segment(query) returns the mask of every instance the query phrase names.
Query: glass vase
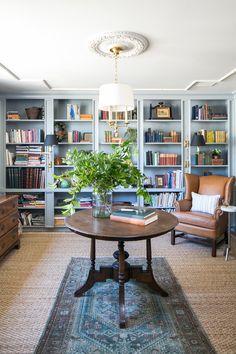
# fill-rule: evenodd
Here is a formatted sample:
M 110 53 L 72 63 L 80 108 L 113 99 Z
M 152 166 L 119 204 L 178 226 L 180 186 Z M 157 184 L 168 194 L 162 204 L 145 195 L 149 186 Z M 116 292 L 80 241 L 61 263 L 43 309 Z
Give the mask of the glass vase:
M 112 193 L 110 192 L 104 192 L 104 193 L 97 194 L 99 193 L 93 193 L 92 200 L 92 213 L 93 217 L 102 218 L 106 218 L 110 217 L 111 212 L 112 208 Z

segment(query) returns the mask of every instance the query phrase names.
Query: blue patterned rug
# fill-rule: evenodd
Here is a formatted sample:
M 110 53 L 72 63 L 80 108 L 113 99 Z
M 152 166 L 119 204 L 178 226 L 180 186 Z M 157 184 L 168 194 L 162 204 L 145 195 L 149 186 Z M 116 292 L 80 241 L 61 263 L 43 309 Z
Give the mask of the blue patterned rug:
M 169 293 L 169 297 L 162 297 L 158 295 L 143 284 L 132 281 L 125 284 L 126 329 L 119 329 L 118 288 L 118 284 L 112 280 L 102 283 L 98 283 L 81 298 L 76 298 L 72 295 L 76 289 L 85 282 L 91 261 L 84 258 L 72 258 L 60 287 L 54 307 L 44 333 L 37 347 L 35 354 L 144 354 L 205 354 L 216 353 L 196 318 L 192 312 L 186 299 L 166 260 L 162 258 L 153 258 L 153 268 L 155 277 L 165 290 Z M 112 263 L 113 258 L 97 258 L 97 266 Z M 145 264 L 145 258 L 128 259 L 131 264 Z

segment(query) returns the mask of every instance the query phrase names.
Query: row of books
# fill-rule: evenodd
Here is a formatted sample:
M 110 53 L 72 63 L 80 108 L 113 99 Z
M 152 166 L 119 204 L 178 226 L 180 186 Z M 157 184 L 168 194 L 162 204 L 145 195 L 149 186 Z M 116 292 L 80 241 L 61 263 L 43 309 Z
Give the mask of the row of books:
M 151 128 L 147 128 L 149 129 L 144 133 L 144 139 L 145 143 L 152 142 L 165 142 L 163 143 L 172 142 L 180 142 L 181 140 L 181 133 L 177 132 L 173 130 L 167 133 L 161 130 L 152 130 Z
M 179 155 L 175 153 L 162 153 L 150 151 L 147 151 L 146 154 L 146 164 L 147 166 L 151 165 L 156 166 L 163 165 L 161 166 L 170 165 L 178 165 L 179 163 Z
M 213 107 L 208 106 L 207 102 L 206 104 L 199 106 L 200 105 L 196 105 L 192 106 L 192 120 L 216 120 L 227 119 L 227 114 L 225 113 L 213 113 Z
M 26 188 L 30 189 L 34 188 L 36 189 L 40 189 L 44 188 L 45 184 L 45 170 L 41 168 L 31 168 L 33 167 L 25 168 L 20 168 L 22 167 L 16 168 L 15 167 L 7 169 L 6 175 L 7 183 L 7 188 Z
M 212 153 L 210 152 L 200 152 L 198 153 L 193 155 L 192 158 L 192 164 L 195 165 L 223 165 L 224 163 L 224 159 L 212 159 Z
M 33 129 L 24 130 L 18 129 L 10 129 L 10 130 L 6 132 L 6 143 L 40 143 L 44 142 L 44 130 L 42 129 L 33 128 Z
M 158 216 L 157 212 L 151 209 L 141 208 L 137 209 L 129 208 L 122 208 L 124 209 L 114 210 L 111 214 L 109 219 L 113 221 L 126 223 L 133 224 L 141 226 L 145 226 L 153 222 L 158 220 Z
M 150 206 L 157 208 L 174 208 L 174 203 L 178 200 L 183 199 L 183 194 L 182 192 L 178 193 L 174 192 L 168 193 L 169 192 L 164 192 L 162 193 L 156 194 L 152 194 L 150 195 L 151 199 Z
M 163 187 L 166 188 L 173 188 L 179 189 L 183 188 L 183 171 L 179 170 L 175 170 L 177 171 L 169 171 L 163 175 Z
M 68 135 L 68 143 L 88 142 L 92 142 L 92 132 L 86 132 L 82 133 L 76 130 L 72 130 L 74 131 L 69 131 L 67 135 Z
M 112 112 L 111 115 L 111 119 L 114 120 L 126 120 L 124 119 L 132 120 L 137 119 L 137 115 L 135 110 L 133 111 L 128 111 L 127 114 L 127 118 L 125 117 L 126 113 L 124 112 Z M 100 114 L 100 120 L 109 120 L 109 112 L 107 111 L 101 111 Z
M 113 135 L 112 131 L 109 131 L 105 130 L 104 133 L 104 142 L 107 143 L 111 143 L 112 141 Z
M 200 131 L 199 129 L 199 133 L 204 136 L 205 142 L 208 143 L 226 143 L 227 141 L 227 134 L 225 130 L 222 130 L 208 131 L 204 129 L 201 129 Z
M 25 211 L 20 213 L 20 220 L 23 226 L 44 226 L 45 224 L 45 219 L 44 215 L 40 214 L 33 214 L 33 213 L 29 211 Z
M 18 206 L 21 207 L 28 207 L 41 208 L 45 208 L 45 200 L 43 199 L 43 195 L 35 194 L 23 194 L 19 196 L 18 202 Z

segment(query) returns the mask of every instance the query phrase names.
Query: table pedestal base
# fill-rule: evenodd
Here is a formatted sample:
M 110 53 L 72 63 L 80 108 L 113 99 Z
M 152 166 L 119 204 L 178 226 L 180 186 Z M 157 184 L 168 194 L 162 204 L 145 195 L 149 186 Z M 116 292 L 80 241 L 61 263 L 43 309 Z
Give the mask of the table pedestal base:
M 164 296 L 168 296 L 168 293 L 164 290 L 161 287 L 156 281 L 153 274 L 152 267 L 151 244 L 151 239 L 146 240 L 146 258 L 147 266 L 145 271 L 142 266 L 131 265 L 125 260 L 129 257 L 128 253 L 124 251 L 124 241 L 118 241 L 118 250 L 112 255 L 118 260 L 110 266 L 101 266 L 99 270 L 95 270 L 95 239 L 91 239 L 91 265 L 88 277 L 86 283 L 81 287 L 75 291 L 74 296 L 79 297 L 83 295 L 87 291 L 97 282 L 104 282 L 108 279 L 113 279 L 119 283 L 119 322 L 120 328 L 125 328 L 125 291 L 124 284 L 131 279 L 142 282 L 148 285 L 152 290 L 156 291 L 159 295 Z

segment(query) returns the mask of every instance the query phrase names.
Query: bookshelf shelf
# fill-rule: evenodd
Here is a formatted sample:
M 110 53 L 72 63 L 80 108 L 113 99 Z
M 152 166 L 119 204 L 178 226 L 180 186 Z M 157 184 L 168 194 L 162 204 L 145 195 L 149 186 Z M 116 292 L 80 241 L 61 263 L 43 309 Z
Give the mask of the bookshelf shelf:
M 172 123 L 181 122 L 181 119 L 144 119 L 144 122 L 157 123 L 161 122 L 162 123 Z
M 35 210 L 45 210 L 45 207 L 32 207 L 26 206 L 22 207 L 18 206 L 18 209 L 21 210 L 26 210 L 30 209 Z
M 77 120 L 61 119 L 54 119 L 54 122 L 60 122 L 75 123 L 90 123 L 94 121 L 92 119 L 88 120 L 90 119 L 86 120 Z
M 72 143 L 66 142 L 60 142 L 57 144 L 62 145 L 91 145 L 94 143 L 90 142 L 70 142 Z
M 7 124 L 8 123 L 10 122 L 19 123 L 23 122 L 32 123 L 30 122 L 35 123 L 44 123 L 44 120 L 40 119 L 30 119 L 24 118 L 26 119 L 6 119 Z
M 5 167 L 9 168 L 32 168 L 30 167 L 35 168 L 45 168 L 45 165 L 12 165 L 8 166 Z
M 208 119 L 210 120 L 192 120 L 192 123 L 204 123 L 202 124 L 209 123 L 224 122 L 224 123 L 228 121 L 228 119 L 223 119 L 215 120 L 211 119 L 213 120 Z
M 214 168 L 224 168 L 229 166 L 227 165 L 192 165 L 192 167 L 197 168 L 203 168 L 207 167 Z
M 146 142 L 143 144 L 148 145 L 181 145 L 181 142 L 166 142 L 168 143 L 164 142 Z
M 145 168 L 168 168 L 173 167 L 177 168 L 175 167 L 181 168 L 182 165 L 144 165 Z
M 26 189 L 18 188 L 5 188 L 5 192 L 8 193 L 12 193 L 10 192 L 18 193 L 16 192 L 20 193 L 33 192 L 44 192 L 47 190 L 45 189 L 37 189 L 31 188 L 33 189 L 26 188 L 28 189 L 24 188 Z

